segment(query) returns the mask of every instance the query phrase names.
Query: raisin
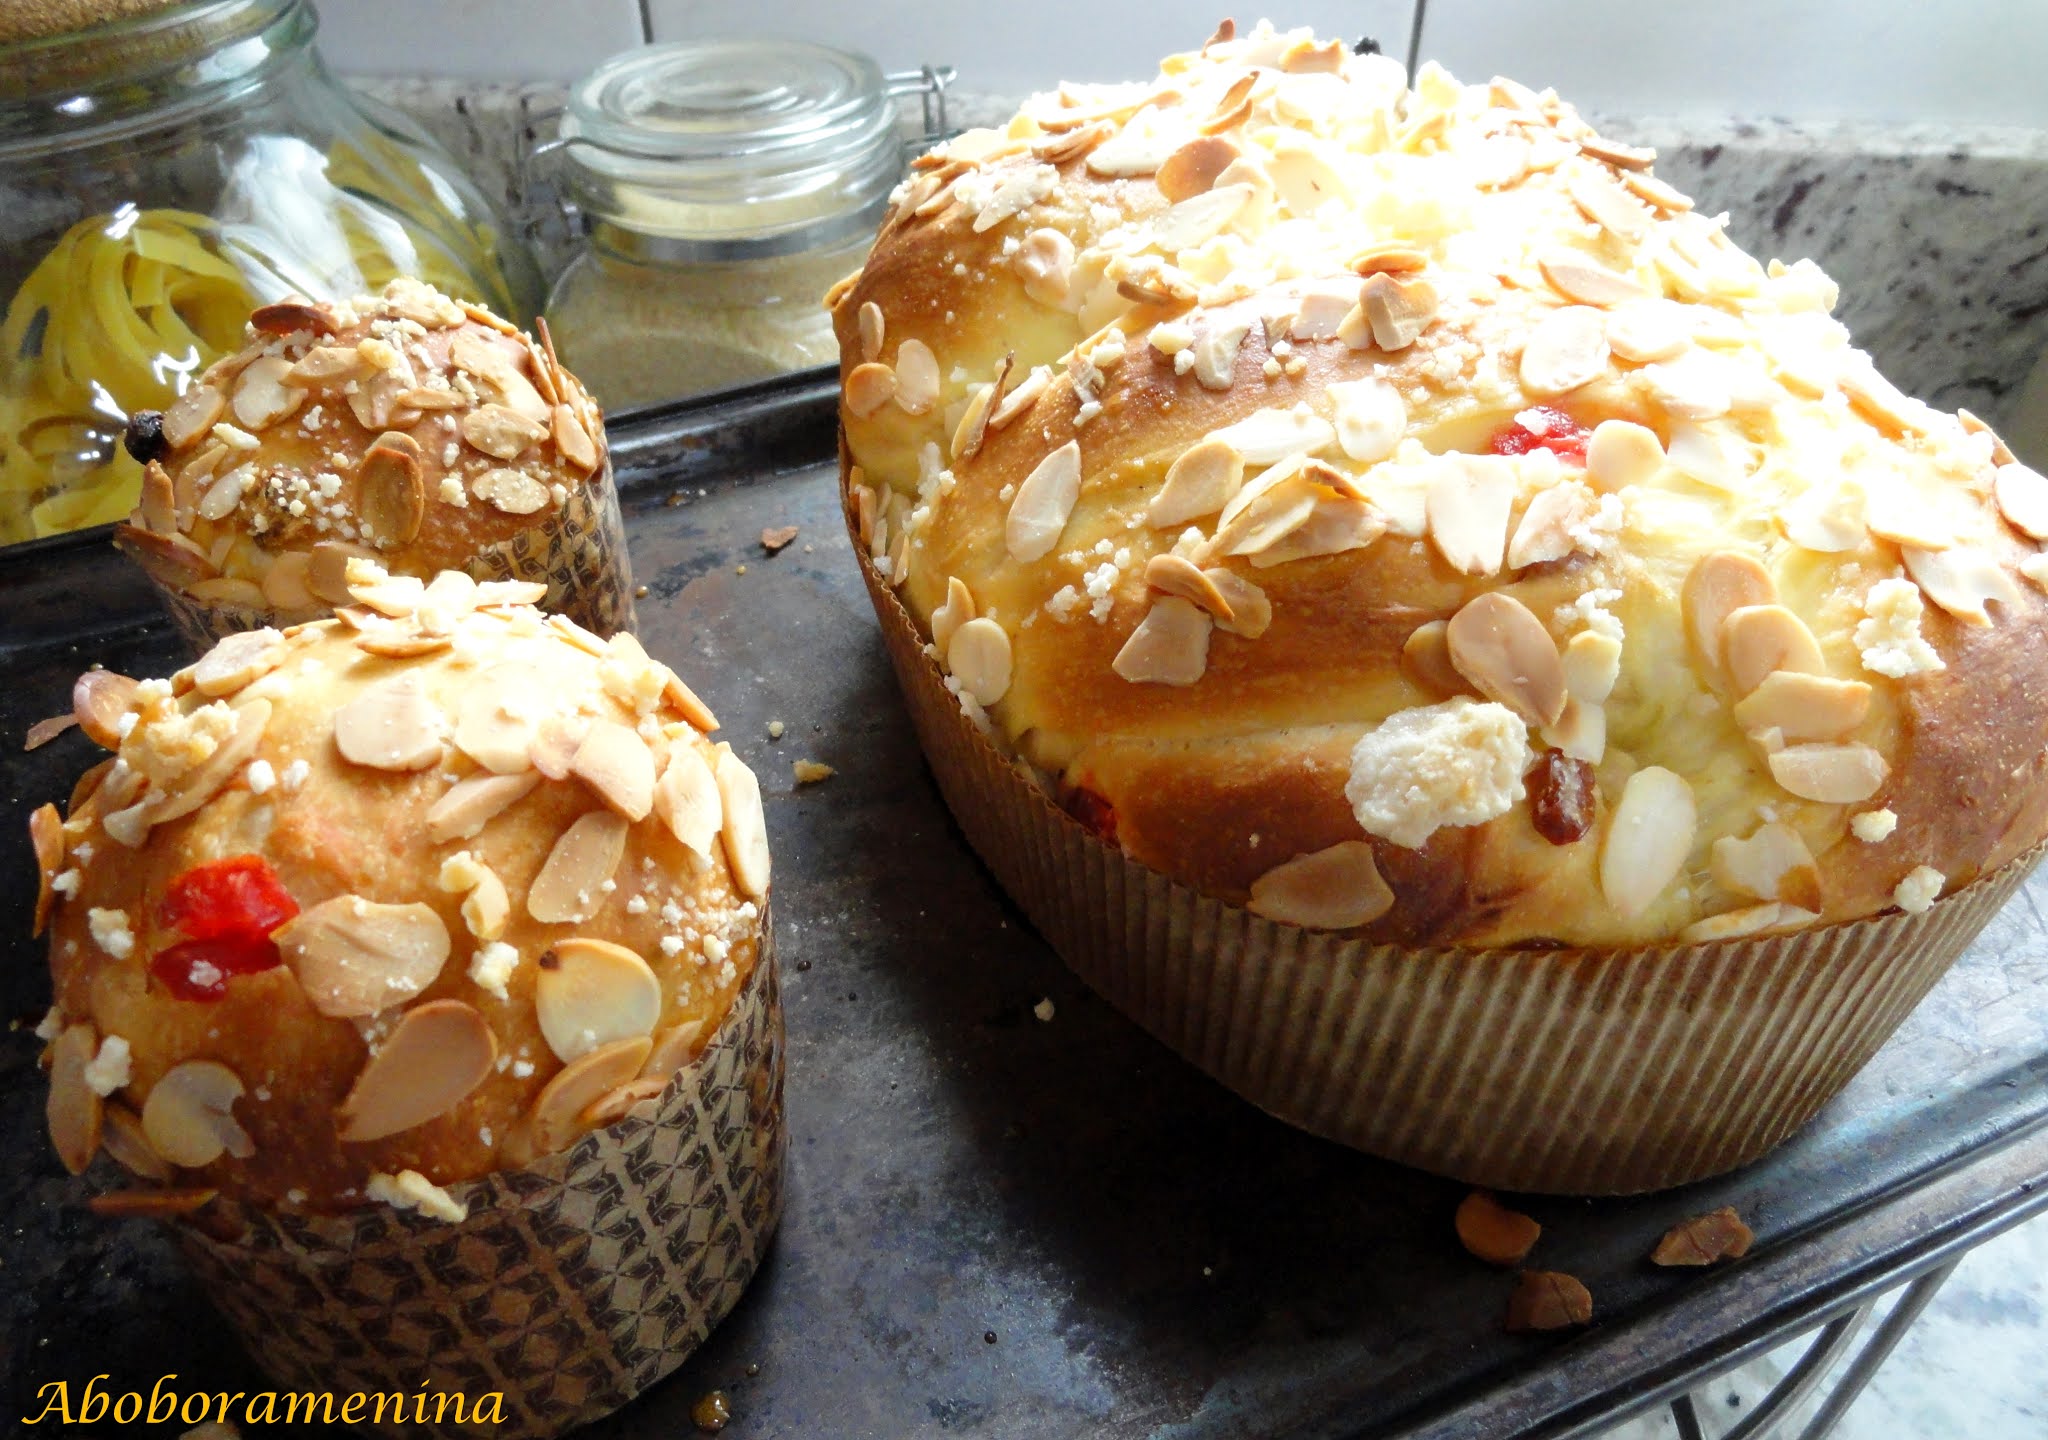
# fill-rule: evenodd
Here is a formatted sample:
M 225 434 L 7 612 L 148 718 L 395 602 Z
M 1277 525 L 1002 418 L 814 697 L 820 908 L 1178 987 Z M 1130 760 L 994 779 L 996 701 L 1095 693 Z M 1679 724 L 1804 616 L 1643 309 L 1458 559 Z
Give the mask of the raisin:
M 282 963 L 278 947 L 266 939 L 242 935 L 181 942 L 153 955 L 149 972 L 178 1000 L 206 1003 L 217 1002 L 226 996 L 228 981 L 235 977 L 267 970 Z
M 141 465 L 164 458 L 169 453 L 170 447 L 164 437 L 162 412 L 154 410 L 139 410 L 130 415 L 123 437 L 124 448 Z
M 1084 787 L 1076 787 L 1067 796 L 1066 808 L 1071 816 L 1105 843 L 1115 844 L 1117 840 L 1117 827 L 1115 810 L 1109 801 L 1095 792 Z
M 1554 845 L 1574 844 L 1590 830 L 1595 816 L 1596 795 L 1593 766 L 1555 751 L 1546 751 L 1530 775 L 1530 812 L 1535 830 Z
M 257 855 L 249 854 L 197 865 L 173 878 L 159 912 L 160 923 L 194 940 L 231 939 L 262 940 L 300 911 L 266 860 Z

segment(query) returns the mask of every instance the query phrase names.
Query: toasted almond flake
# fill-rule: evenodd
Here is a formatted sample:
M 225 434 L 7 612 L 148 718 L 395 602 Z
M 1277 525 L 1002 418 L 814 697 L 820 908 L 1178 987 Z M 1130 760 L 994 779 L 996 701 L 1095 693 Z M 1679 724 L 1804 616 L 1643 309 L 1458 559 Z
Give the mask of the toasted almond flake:
M 38 866 L 38 892 L 34 913 L 32 934 L 39 937 L 46 927 L 55 896 L 54 882 L 66 859 L 66 837 L 62 817 L 54 804 L 45 804 L 32 812 L 29 824 L 32 847 Z
M 1199 385 L 1208 390 L 1225 391 L 1231 387 L 1242 343 L 1250 329 L 1249 319 L 1235 319 L 1221 323 L 1205 322 L 1199 327 L 1192 348 L 1194 356 L 1192 371 Z
M 1302 469 L 1301 480 L 1311 486 L 1337 479 L 1335 495 L 1316 494 L 1308 515 L 1297 523 L 1272 525 L 1270 539 L 1261 544 L 1253 538 L 1231 548 L 1231 553 L 1248 555 L 1256 568 L 1267 568 L 1308 558 L 1337 554 L 1368 546 L 1387 530 L 1386 518 L 1370 504 L 1348 492 L 1354 487 L 1348 478 L 1317 461 L 1309 461 Z
M 1759 900 L 1787 902 L 1803 910 L 1818 911 L 1822 903 L 1818 866 L 1800 833 L 1784 823 L 1765 823 L 1743 840 L 1727 835 L 1716 840 L 1712 848 L 1711 870 L 1716 881 L 1730 891 Z
M 504 513 L 516 515 L 531 515 L 543 508 L 549 500 L 549 488 L 534 477 L 517 470 L 506 468 L 493 468 L 470 480 L 470 489 L 478 497 Z
M 296 551 L 274 555 L 263 574 L 261 586 L 266 601 L 278 611 L 290 613 L 317 609 L 317 601 L 311 590 L 308 578 L 311 558 L 308 552 Z
M 1252 91 L 1258 78 L 1255 72 L 1241 76 L 1227 89 L 1214 108 L 1198 127 L 1205 135 L 1219 134 L 1242 125 L 1250 117 L 1252 106 Z
M 1570 250 L 1555 250 L 1538 257 L 1538 266 L 1546 281 L 1565 298 L 1582 305 L 1606 307 L 1642 297 L 1646 292 L 1630 277 L 1610 269 L 1581 252 Z
M 1732 684 L 1738 695 L 1750 696 L 1772 672 L 1789 671 L 1817 677 L 1826 675 L 1824 660 L 1812 632 L 1795 613 L 1778 604 L 1740 606 L 1727 614 L 1722 627 L 1721 652 Z
M 224 637 L 194 665 L 191 673 L 194 685 L 200 693 L 210 697 L 221 697 L 235 693 L 281 664 L 287 649 L 277 629 L 267 628 L 239 633 Z
M 878 361 L 882 353 L 886 332 L 885 317 L 879 305 L 871 300 L 863 303 L 857 314 L 857 322 L 861 357 L 864 362 Z
M 429 809 L 425 818 L 429 837 L 437 844 L 474 837 L 492 819 L 530 792 L 541 781 L 538 774 L 530 770 L 520 774 L 478 774 L 459 780 Z
M 552 1078 L 536 1099 L 530 1120 L 533 1147 L 537 1154 L 551 1154 L 566 1148 L 589 1128 L 583 1119 L 603 1096 L 634 1080 L 652 1048 L 652 1041 L 643 1036 L 621 1039 L 577 1057 Z
M 1667 300 L 1644 297 L 1619 304 L 1606 317 L 1604 331 L 1608 347 L 1621 359 L 1640 364 L 1673 360 L 1686 352 L 1692 347 L 1692 330 L 1687 321 L 1685 308 Z
M 461 436 L 473 448 L 496 459 L 509 461 L 516 458 L 548 435 L 550 428 L 501 404 L 487 403 L 465 413 L 459 425 Z
M 1840 368 L 1838 382 L 1854 407 L 1884 433 L 1894 436 L 1929 433 L 1936 421 L 1936 414 L 1925 403 L 1907 396 L 1877 371 L 1868 356 L 1853 350 Z
M 1998 465 L 1994 473 L 1994 495 L 2004 518 L 2016 529 L 2033 539 L 2048 539 L 2048 478 L 2024 464 L 2009 461 Z
M 221 391 L 208 384 L 200 384 L 188 390 L 163 412 L 161 426 L 163 439 L 172 452 L 181 451 L 212 430 L 227 411 L 227 401 Z
M 1009 368 L 1010 361 L 1007 356 L 994 384 L 976 387 L 972 393 L 950 440 L 949 453 L 956 462 L 972 459 L 980 450 L 985 439 L 989 416 L 1000 392 L 1002 381 Z
M 1230 604 L 1209 574 L 1182 557 L 1170 553 L 1153 556 L 1147 563 L 1144 575 L 1147 585 L 1170 595 L 1175 595 L 1192 602 L 1217 620 L 1227 622 L 1235 618 Z
M 123 717 L 133 711 L 138 681 L 103 668 L 84 671 L 75 682 L 72 693 L 73 713 L 80 727 L 93 742 L 110 751 L 120 749 L 121 737 L 118 727 Z
M 1162 486 L 1147 508 L 1146 521 L 1152 528 L 1171 528 L 1219 510 L 1237 494 L 1242 484 L 1246 459 L 1232 444 L 1213 435 L 1184 451 L 1169 467 Z
M 1639 171 L 1647 169 L 1656 159 L 1655 149 L 1636 147 L 1595 135 L 1579 137 L 1577 144 L 1586 155 L 1624 170 Z
M 1786 742 L 1841 739 L 1863 722 L 1868 712 L 1872 688 L 1864 682 L 1840 680 L 1821 675 L 1779 669 L 1766 675 L 1749 695 L 1734 707 L 1734 719 L 1746 733 L 1776 728 Z
M 1026 295 L 1035 302 L 1054 307 L 1063 306 L 1070 296 L 1075 252 L 1073 242 L 1062 232 L 1048 227 L 1030 231 L 1011 260 L 1011 266 L 1021 279 Z
M 334 387 L 367 373 L 369 367 L 354 345 L 321 345 L 311 349 L 288 371 L 288 377 L 293 384 L 315 387 Z
M 1344 841 L 1319 851 L 1302 854 L 1266 872 L 1253 883 L 1247 908 L 1269 919 L 1306 928 L 1342 930 L 1370 924 L 1392 908 L 1394 895 L 1378 872 L 1371 845 L 1363 841 Z
M 1566 702 L 1565 676 L 1555 644 L 1540 620 L 1519 601 L 1503 592 L 1488 592 L 1466 603 L 1449 622 L 1445 637 L 1450 663 L 1480 694 L 1509 708 L 1531 726 L 1552 725 L 1561 718 Z
M 1561 656 L 1568 692 L 1575 698 L 1594 705 L 1605 704 L 1618 680 L 1622 643 L 1611 636 L 1583 630 L 1566 644 Z
M 1861 803 L 1876 794 L 1890 770 L 1880 753 L 1863 743 L 1842 744 L 1805 744 L 1786 747 L 1769 754 L 1767 758 L 1773 777 L 1782 788 L 1801 798 L 1829 804 Z
M 1436 316 L 1440 300 L 1435 287 L 1426 280 L 1418 278 L 1407 280 L 1383 272 L 1367 277 L 1362 288 L 1360 304 L 1370 325 L 1374 341 L 1383 351 L 1398 352 L 1413 344 Z
M 1586 217 L 1630 245 L 1638 244 L 1648 236 L 1652 223 L 1650 215 L 1640 203 L 1603 171 L 1589 165 L 1575 165 L 1566 176 L 1567 192 Z
M 1209 567 L 1203 572 L 1230 608 L 1232 614 L 1229 620 L 1217 619 L 1217 627 L 1246 639 L 1258 639 L 1270 627 L 1273 613 L 1271 603 L 1263 589 L 1227 568 Z
M 665 1083 L 679 1070 L 694 1060 L 704 1047 L 704 1023 L 700 1020 L 686 1020 L 669 1027 L 655 1036 L 652 1049 L 641 1069 L 641 1077 L 658 1079 Z
M 551 432 L 557 451 L 562 460 L 577 471 L 588 473 L 597 467 L 600 457 L 598 446 L 583 422 L 570 405 L 556 404 L 552 411 Z
M 570 825 L 556 841 L 527 893 L 527 912 L 542 924 L 583 923 L 597 913 L 609 896 L 603 885 L 613 876 L 624 853 L 630 823 L 608 809 L 586 813 Z
M 767 895 L 771 877 L 771 859 L 758 780 L 750 768 L 726 747 L 719 747 L 713 769 L 723 813 L 720 835 L 735 884 L 745 895 L 758 900 Z
M 1008 690 L 1011 677 L 1012 653 L 1008 635 L 995 620 L 980 617 L 965 621 L 956 628 L 946 648 L 945 657 L 947 669 L 964 690 L 985 708 L 996 704 Z
M 542 672 L 532 666 L 516 663 L 492 668 L 464 691 L 458 703 L 457 721 L 453 738 L 456 746 L 486 769 L 502 775 L 517 775 L 532 768 L 530 749 L 538 730 L 538 717 L 533 710 L 550 691 Z
M 1774 604 L 1778 596 L 1768 572 L 1752 557 L 1734 552 L 1713 552 L 1696 562 L 1685 583 L 1681 603 L 1685 614 L 1687 633 L 1698 656 L 1705 661 L 1711 671 L 1721 673 L 1723 665 L 1723 628 L 1729 616 L 1738 609 Z
M 1436 698 L 1475 693 L 1451 660 L 1447 636 L 1448 621 L 1434 620 L 1418 626 L 1404 643 L 1402 657 L 1403 673 Z
M 957 576 L 949 577 L 947 601 L 934 611 L 931 618 L 932 643 L 942 655 L 946 653 L 951 639 L 960 626 L 977 615 L 978 610 L 970 589 Z
M 239 775 L 258 750 L 273 710 L 270 700 L 254 698 L 235 707 L 236 729 L 221 742 L 210 756 L 159 791 L 151 802 L 147 820 L 152 826 L 166 824 L 198 809 Z
M 1337 441 L 1348 458 L 1368 463 L 1389 457 L 1405 433 L 1408 420 L 1407 406 L 1399 389 L 1382 378 L 1374 377 L 1359 381 L 1334 383 L 1325 389 L 1334 403 L 1334 427 Z
M 487 1023 L 473 1007 L 459 1000 L 445 999 L 422 1003 L 402 1013 L 395 1028 L 365 1065 L 335 1113 L 337 1137 L 344 1143 L 364 1143 L 404 1132 L 449 1113 L 490 1076 L 497 1056 L 497 1039 Z
M 844 398 L 848 411 L 857 418 L 869 418 L 895 397 L 898 383 L 894 369 L 883 362 L 867 362 L 857 366 L 848 374 L 844 388 Z
M 1303 473 L 1305 466 L 1295 460 L 1270 469 L 1240 491 L 1223 510 L 1217 530 L 1200 554 L 1204 560 L 1236 555 L 1255 556 L 1282 541 L 1310 520 L 1318 507 L 1319 490 Z
M 690 743 L 678 743 L 671 746 L 666 764 L 655 788 L 653 801 L 655 812 L 680 843 L 708 860 L 723 824 L 723 804 L 710 766 Z
M 384 435 L 366 452 L 358 470 L 357 516 L 370 537 L 382 545 L 409 544 L 418 534 L 424 517 L 425 489 L 417 443 L 395 432 Z
M 1620 177 L 1624 188 L 1659 211 L 1667 213 L 1681 213 L 1693 209 L 1693 201 L 1681 191 L 1656 176 L 1631 170 Z
M 149 1091 L 141 1113 L 141 1128 L 149 1147 L 167 1163 L 180 1168 L 198 1168 L 212 1163 L 224 1153 L 240 1159 L 254 1155 L 254 1145 L 233 1115 L 233 1103 L 246 1092 L 242 1081 L 229 1067 L 209 1059 L 183 1062 L 163 1074 Z
M 145 466 L 136 519 L 142 528 L 161 534 L 169 534 L 177 529 L 177 503 L 175 489 L 169 476 L 158 462 L 151 460 Z
M 1398 242 L 1377 242 L 1355 253 L 1347 262 L 1347 269 L 1363 277 L 1381 273 L 1406 274 L 1426 269 L 1430 259 L 1426 252 L 1409 245 Z
M 1956 618 L 1975 625 L 1989 625 L 1992 621 L 1986 605 L 1995 602 L 2009 609 L 2020 604 L 2019 588 L 1997 560 L 1983 549 L 1961 546 L 1932 551 L 1906 546 L 1900 551 L 1909 575 L 1936 604 Z
M 24 736 L 23 750 L 27 752 L 39 749 L 77 726 L 76 715 L 66 714 L 46 717 L 31 725 Z
M 143 1131 L 140 1116 L 126 1106 L 116 1102 L 104 1104 L 101 1142 L 107 1153 L 115 1162 L 137 1176 L 167 1185 L 174 1177 L 174 1168 L 154 1150 Z
M 941 377 L 938 362 L 930 348 L 922 341 L 910 337 L 899 343 L 895 365 L 894 401 L 905 413 L 918 416 L 928 413 L 938 400 L 941 392 Z
M 1560 395 L 1590 382 L 1606 371 L 1609 355 L 1605 317 L 1599 309 L 1575 304 L 1553 311 L 1540 321 L 1528 337 L 1520 360 L 1520 375 L 1525 391 L 1540 396 Z
M 452 636 L 409 633 L 389 626 L 364 630 L 356 641 L 357 648 L 365 653 L 383 658 L 402 659 L 416 658 L 451 648 Z
M 1811 487 L 1779 510 L 1773 518 L 1781 532 L 1797 546 L 1818 553 L 1842 553 L 1860 548 L 1865 542 L 1867 533 L 1863 518 L 1864 508 L 1861 492 L 1849 485 L 1840 483 Z
M 1115 135 L 1117 127 L 1106 121 L 1099 121 L 1080 128 L 1059 133 L 1030 145 L 1030 154 L 1044 164 L 1059 166 L 1086 156 Z
M 640 955 L 622 946 L 600 940 L 576 938 L 558 942 L 538 958 L 534 990 L 535 1016 L 546 1042 L 558 1057 L 567 1063 L 618 1040 L 649 1035 L 661 1013 L 662 994 L 659 980 Z
M 1160 193 L 1171 203 L 1179 203 L 1210 191 L 1221 173 L 1240 153 L 1237 146 L 1218 136 L 1199 136 L 1185 143 L 1172 152 L 1160 166 L 1154 177 Z
M 1498 574 L 1503 561 L 1509 521 L 1519 486 L 1514 467 L 1505 457 L 1452 455 L 1442 457 L 1432 470 L 1425 495 L 1425 512 L 1430 540 L 1447 564 L 1464 574 L 1476 576 Z
M 1336 439 L 1334 427 L 1320 417 L 1294 409 L 1269 407 L 1255 411 L 1232 424 L 1212 433 L 1204 444 L 1220 441 L 1235 450 L 1247 465 L 1270 465 L 1297 455 L 1308 454 L 1325 448 Z
M 1576 532 L 1592 518 L 1594 501 L 1585 486 L 1569 482 L 1548 486 L 1531 497 L 1509 543 L 1505 559 L 1506 567 L 1516 570 L 1565 558 L 1579 546 Z
M 418 770 L 440 762 L 446 727 L 439 707 L 427 696 L 416 675 L 407 673 L 366 689 L 335 713 L 334 736 L 341 755 L 353 763 L 375 769 L 400 772 Z
M 511 911 L 509 894 L 501 878 L 492 870 L 479 864 L 475 882 L 463 900 L 461 912 L 465 924 L 473 937 L 484 942 L 499 940 L 509 922 Z
M 1596 766 L 1603 759 L 1606 745 L 1606 712 L 1600 704 L 1585 701 L 1574 695 L 1568 695 L 1558 722 L 1542 727 L 1540 733 L 1545 742 L 1569 759 Z
M 307 588 L 319 599 L 331 605 L 345 605 L 354 597 L 347 580 L 347 568 L 351 560 L 373 558 L 373 552 L 357 546 L 341 542 L 323 541 L 315 544 L 309 553 L 306 575 Z
M 1686 781 L 1667 769 L 1650 765 L 1630 775 L 1609 821 L 1601 853 L 1600 878 L 1603 894 L 1612 908 L 1627 919 L 1642 915 L 1678 874 L 1690 853 L 1698 818 L 1693 793 Z
M 622 1119 L 641 1102 L 656 1098 L 667 1088 L 667 1080 L 656 1077 L 643 1077 L 629 1081 L 606 1092 L 590 1103 L 577 1118 L 577 1125 L 588 1129 L 605 1127 Z
M 243 369 L 236 383 L 232 404 L 237 423 L 247 430 L 257 431 L 296 412 L 306 399 L 307 390 L 286 381 L 293 364 L 281 356 L 261 356 Z
M 1013 559 L 1026 563 L 1038 560 L 1055 547 L 1079 497 L 1081 478 L 1081 457 L 1078 442 L 1070 440 L 1043 458 L 1018 486 L 1008 511 L 1005 530 L 1007 550 Z
M 1253 192 L 1252 185 L 1239 183 L 1220 185 L 1172 205 L 1151 221 L 1151 244 L 1169 256 L 1204 244 L 1223 231 L 1250 202 Z
M 72 1023 L 57 1035 L 50 1052 L 50 1087 L 46 1105 L 46 1119 L 54 1148 L 68 1172 L 75 1175 L 85 1172 L 101 1143 L 104 1108 L 102 1098 L 87 1081 L 86 1071 L 98 1052 L 99 1041 L 96 1030 L 89 1022 Z
M 1766 902 L 1711 916 L 1690 924 L 1680 932 L 1680 941 L 1689 944 L 1705 943 L 1740 938 L 1791 925 L 1805 923 L 1800 917 L 1810 917 L 1809 912 L 1775 902 Z
M 1174 596 L 1155 601 L 1111 663 L 1116 673 L 1131 683 L 1157 683 L 1181 686 L 1197 683 L 1204 674 L 1212 622 L 1211 617 L 1189 601 Z
M 583 716 L 552 715 L 541 719 L 528 752 L 535 768 L 541 775 L 550 780 L 560 781 L 568 779 L 578 749 L 591 728 L 590 718 Z
M 422 903 L 388 905 L 345 894 L 309 907 L 277 930 L 272 937 L 317 1011 L 333 1017 L 371 1016 L 407 1002 L 424 991 L 438 977 L 450 953 L 451 941 L 445 924 L 432 908 Z
M 592 723 L 573 755 L 569 770 L 605 802 L 630 821 L 643 820 L 652 810 L 655 779 L 654 756 L 637 732 L 613 721 L 599 720 Z

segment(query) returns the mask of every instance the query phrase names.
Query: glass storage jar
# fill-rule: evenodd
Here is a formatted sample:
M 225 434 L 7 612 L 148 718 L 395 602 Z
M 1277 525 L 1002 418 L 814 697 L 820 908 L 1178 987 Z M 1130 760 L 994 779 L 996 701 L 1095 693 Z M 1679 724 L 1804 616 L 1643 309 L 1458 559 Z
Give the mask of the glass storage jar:
M 821 296 L 864 260 L 905 159 L 893 95 L 943 85 L 950 72 L 885 77 L 870 58 L 802 42 L 724 41 L 656 45 L 611 59 L 572 88 L 554 148 L 564 156 L 566 189 L 589 223 L 590 240 L 553 285 L 547 317 L 564 361 L 609 409 L 637 406 L 836 361 L 836 345 Z
M 453 295 L 525 319 L 539 294 L 531 263 L 452 160 L 412 124 L 347 92 L 327 73 L 313 47 L 316 19 L 308 0 L 89 0 L 0 11 L 0 377 L 0 544 L 124 518 L 137 499 L 141 471 L 118 444 L 128 411 L 167 406 L 210 361 L 237 348 L 250 309 L 293 292 L 324 299 L 375 290 L 396 274 L 415 274 Z

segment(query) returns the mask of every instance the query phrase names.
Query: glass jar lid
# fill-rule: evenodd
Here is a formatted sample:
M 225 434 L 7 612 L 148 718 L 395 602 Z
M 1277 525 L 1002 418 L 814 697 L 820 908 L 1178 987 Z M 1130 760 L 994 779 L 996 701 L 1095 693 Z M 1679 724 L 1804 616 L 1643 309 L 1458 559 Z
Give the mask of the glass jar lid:
M 573 88 L 560 126 L 571 191 L 589 215 L 677 258 L 736 258 L 808 249 L 873 228 L 901 174 L 903 152 L 896 111 L 880 68 L 867 57 L 805 42 L 717 41 L 655 45 L 627 53 L 603 64 Z

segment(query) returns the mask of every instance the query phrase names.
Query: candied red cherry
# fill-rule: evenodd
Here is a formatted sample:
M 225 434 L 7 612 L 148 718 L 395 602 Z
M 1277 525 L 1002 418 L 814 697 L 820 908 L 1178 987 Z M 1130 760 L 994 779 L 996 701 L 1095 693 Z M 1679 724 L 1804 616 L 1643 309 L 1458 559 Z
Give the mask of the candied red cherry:
M 1567 413 L 1554 407 L 1542 406 L 1522 411 L 1493 437 L 1491 449 L 1497 454 L 1510 456 L 1525 454 L 1539 448 L 1550 450 L 1562 458 L 1583 466 L 1590 432 Z
M 1065 807 L 1070 815 L 1091 832 L 1107 843 L 1115 844 L 1117 837 L 1117 822 L 1114 807 L 1104 796 L 1084 787 L 1076 787 L 1068 794 Z
M 173 878 L 158 912 L 160 923 L 196 941 L 228 937 L 262 939 L 299 913 L 299 908 L 264 857 L 247 854 L 195 866 Z
M 150 962 L 150 972 L 176 999 L 205 1003 L 216 1002 L 225 997 L 230 979 L 272 968 L 282 963 L 278 946 L 261 937 L 222 937 L 181 942 L 157 953 Z

